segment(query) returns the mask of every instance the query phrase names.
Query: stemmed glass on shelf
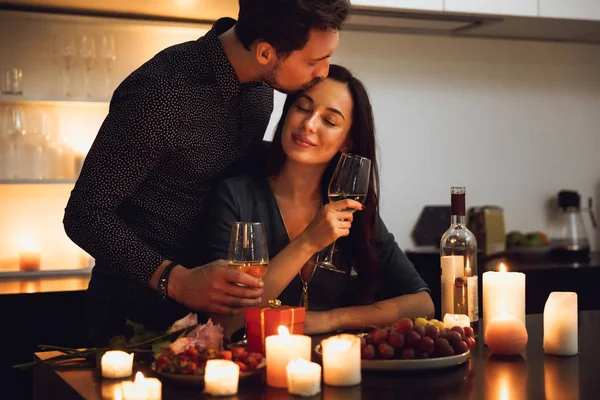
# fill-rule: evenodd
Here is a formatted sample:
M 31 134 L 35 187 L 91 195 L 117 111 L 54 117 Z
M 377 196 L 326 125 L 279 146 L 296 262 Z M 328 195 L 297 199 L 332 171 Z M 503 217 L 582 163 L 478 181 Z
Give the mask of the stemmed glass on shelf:
M 83 60 L 84 72 L 84 95 L 87 97 L 91 97 L 89 89 L 90 79 L 90 74 L 96 58 L 96 47 L 94 37 L 85 35 L 81 37 L 81 43 L 80 54 Z
M 116 59 L 116 49 L 114 37 L 110 35 L 103 35 L 101 39 L 100 53 L 100 57 L 104 64 L 104 77 L 103 94 L 103 98 L 107 99 L 111 97 L 110 84 L 110 73 L 112 69 L 113 64 Z

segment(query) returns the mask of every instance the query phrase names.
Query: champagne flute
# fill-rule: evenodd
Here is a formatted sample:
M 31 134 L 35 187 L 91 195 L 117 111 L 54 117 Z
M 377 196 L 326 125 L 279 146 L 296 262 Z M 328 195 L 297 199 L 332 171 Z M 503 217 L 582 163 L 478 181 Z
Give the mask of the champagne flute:
M 63 95 L 68 97 L 71 96 L 71 76 L 70 78 L 71 69 L 75 61 L 76 53 L 76 48 L 75 41 L 73 37 L 67 34 L 63 34 L 58 37 L 59 45 L 60 58 L 62 61 L 62 91 Z
M 333 202 L 345 199 L 351 199 L 364 204 L 368 192 L 371 166 L 371 162 L 369 159 L 356 155 L 345 153 L 341 157 L 337 165 L 329 185 L 328 192 L 329 202 Z M 316 266 L 336 272 L 345 273 L 346 271 L 336 266 L 333 261 L 336 241 L 334 241 L 330 246 L 328 254 L 324 259 L 317 262 Z
M 110 98 L 110 73 L 112 69 L 112 65 L 116 59 L 116 49 L 114 37 L 110 35 L 103 35 L 101 41 L 101 58 L 104 62 L 104 90 L 103 97 L 107 99 Z
M 96 56 L 96 50 L 95 41 L 93 37 L 85 35 L 81 37 L 81 45 L 80 54 L 83 60 L 84 64 L 84 95 L 87 97 L 91 97 L 89 89 L 90 77 L 91 70 L 93 66 Z
M 228 254 L 228 265 L 257 278 L 262 278 L 266 271 L 269 260 L 266 237 L 263 223 L 259 222 L 233 222 L 231 231 Z

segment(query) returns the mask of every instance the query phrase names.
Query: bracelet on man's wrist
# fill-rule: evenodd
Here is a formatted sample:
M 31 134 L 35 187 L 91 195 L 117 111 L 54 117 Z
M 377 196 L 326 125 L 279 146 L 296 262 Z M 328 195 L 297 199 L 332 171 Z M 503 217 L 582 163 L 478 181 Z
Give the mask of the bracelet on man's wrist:
M 172 261 L 166 266 L 162 272 L 158 282 L 158 292 L 160 300 L 166 300 L 170 298 L 168 294 L 168 282 L 170 274 L 174 267 L 178 265 L 176 261 Z

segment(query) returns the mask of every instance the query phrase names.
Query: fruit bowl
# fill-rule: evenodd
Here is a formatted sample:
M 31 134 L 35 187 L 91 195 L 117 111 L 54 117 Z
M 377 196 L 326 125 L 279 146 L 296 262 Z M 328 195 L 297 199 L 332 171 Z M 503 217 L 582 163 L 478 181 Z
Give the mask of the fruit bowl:
M 449 329 L 440 321 L 421 318 L 412 319 L 402 318 L 392 325 L 380 328 L 376 328 L 369 332 L 358 335 L 361 341 L 361 367 L 366 370 L 417 370 L 445 368 L 459 365 L 467 361 L 472 356 L 470 351 L 476 344 L 473 334 L 473 330 L 469 327 L 463 328 L 456 326 Z M 314 349 L 317 354 L 321 355 L 321 346 L 319 345 Z
M 240 367 L 239 378 L 243 379 L 256 374 L 266 366 L 266 361 L 261 354 L 248 352 L 243 348 L 239 347 L 234 349 L 217 352 L 210 350 L 198 350 L 194 346 L 180 353 L 176 354 L 171 350 L 167 350 L 155 356 L 155 361 L 152 365 L 152 371 L 161 378 L 174 382 L 186 385 L 197 386 L 204 384 L 204 368 L 207 360 L 212 359 L 221 359 L 230 360 L 236 363 Z
M 460 365 L 466 362 L 471 356 L 471 352 L 467 351 L 466 353 L 447 357 L 440 357 L 425 359 L 414 359 L 410 360 L 390 359 L 361 360 L 361 369 L 365 370 L 384 371 L 407 371 L 430 370 L 440 369 L 452 367 Z M 322 351 L 321 346 L 319 343 L 315 348 L 315 352 L 322 357 Z
M 153 366 L 152 371 L 160 378 L 175 383 L 187 386 L 204 386 L 204 374 L 202 373 L 197 374 L 193 375 L 161 372 L 157 371 Z M 260 372 L 266 366 L 266 362 L 263 358 L 262 362 L 254 369 L 241 372 L 240 370 L 239 377 L 240 380 L 248 378 Z

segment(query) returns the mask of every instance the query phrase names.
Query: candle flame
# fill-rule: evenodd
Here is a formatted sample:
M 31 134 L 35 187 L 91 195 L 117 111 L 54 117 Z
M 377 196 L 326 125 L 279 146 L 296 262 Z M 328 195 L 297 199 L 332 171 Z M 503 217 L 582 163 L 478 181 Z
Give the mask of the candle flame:
M 506 268 L 505 264 L 501 263 L 500 266 L 499 271 L 502 272 L 507 272 L 507 266 Z
M 113 400 L 122 400 L 122 391 L 120 386 L 116 386 L 114 387 L 113 396 Z
M 140 371 L 138 371 L 135 376 L 135 383 L 138 384 L 144 381 L 144 376 L 142 372 Z
M 289 331 L 286 326 L 280 325 L 278 328 L 278 334 L 284 336 L 288 336 L 290 335 Z
M 34 239 L 30 236 L 23 236 L 18 239 L 18 245 L 21 250 L 31 251 L 36 250 L 36 245 Z

